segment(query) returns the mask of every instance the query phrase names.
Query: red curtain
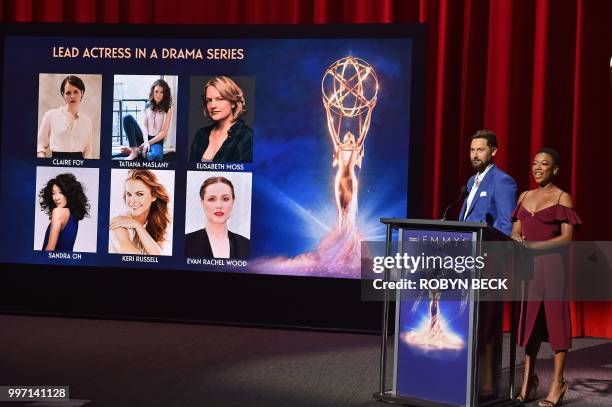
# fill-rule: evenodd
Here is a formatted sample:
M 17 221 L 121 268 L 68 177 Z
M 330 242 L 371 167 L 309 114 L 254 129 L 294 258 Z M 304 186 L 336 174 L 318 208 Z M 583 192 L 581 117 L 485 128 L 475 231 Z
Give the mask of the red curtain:
M 560 186 L 572 194 L 577 210 L 585 223 L 575 236 L 580 240 L 608 240 L 612 229 L 610 181 L 606 181 L 607 161 L 612 150 L 612 92 L 609 63 L 612 52 L 612 31 L 608 22 L 612 12 L 612 2 L 584 0 L 430 0 L 226 0 L 221 3 L 203 0 L 5 0 L 0 3 L 0 19 L 5 22 L 151 23 L 160 24 L 289 23 L 364 23 L 419 22 L 428 24 L 425 133 L 423 178 L 424 189 L 418 192 L 423 198 L 424 216 L 439 217 L 442 207 L 453 199 L 470 174 L 467 151 L 469 137 L 477 129 L 486 128 L 495 130 L 501 143 L 496 162 L 517 180 L 520 191 L 534 187 L 530 174 L 530 160 L 536 149 L 544 145 L 554 147 L 561 152 L 563 162 Z M 574 303 L 572 307 L 574 334 L 612 338 L 612 303 Z

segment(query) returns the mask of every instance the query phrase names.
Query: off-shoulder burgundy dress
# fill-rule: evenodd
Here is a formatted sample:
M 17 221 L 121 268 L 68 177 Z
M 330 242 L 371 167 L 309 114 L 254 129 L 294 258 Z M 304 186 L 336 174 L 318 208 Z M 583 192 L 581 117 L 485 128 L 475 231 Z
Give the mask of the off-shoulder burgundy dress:
M 533 260 L 533 273 L 530 279 L 526 282 L 523 301 L 521 307 L 518 334 L 518 344 L 525 347 L 532 335 L 541 341 L 550 342 L 553 351 L 561 351 L 571 348 L 571 324 L 569 304 L 567 300 L 567 289 L 566 256 L 562 247 L 550 250 L 532 250 Z M 561 205 L 558 200 L 557 204 L 544 208 L 534 213 L 527 211 L 520 201 L 512 215 L 513 221 L 521 220 L 521 232 L 527 241 L 545 241 L 560 235 L 562 224 L 578 225 L 582 223 L 574 209 Z

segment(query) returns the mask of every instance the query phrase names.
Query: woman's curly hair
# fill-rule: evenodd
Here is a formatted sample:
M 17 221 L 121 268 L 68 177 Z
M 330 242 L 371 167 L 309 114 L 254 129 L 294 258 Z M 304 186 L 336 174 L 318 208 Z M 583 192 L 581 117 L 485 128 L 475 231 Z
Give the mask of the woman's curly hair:
M 153 111 L 167 112 L 173 105 L 173 101 L 171 89 L 166 81 L 162 79 L 158 79 L 151 86 L 147 104 Z M 164 97 L 158 105 L 154 98 L 154 91 L 156 86 L 162 87 L 164 93 Z
M 53 199 L 52 192 L 53 186 L 56 185 L 65 197 L 67 201 L 66 207 L 70 210 L 70 214 L 80 221 L 86 216 L 89 216 L 89 210 L 91 206 L 87 197 L 84 192 L 83 186 L 71 172 L 58 175 L 48 181 L 45 187 L 41 189 L 38 195 L 41 208 L 50 218 L 52 212 L 56 205 Z

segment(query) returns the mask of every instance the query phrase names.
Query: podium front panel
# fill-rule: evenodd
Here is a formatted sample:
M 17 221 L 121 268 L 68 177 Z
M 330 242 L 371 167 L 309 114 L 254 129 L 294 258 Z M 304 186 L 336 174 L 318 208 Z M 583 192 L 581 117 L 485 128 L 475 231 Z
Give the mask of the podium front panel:
M 461 406 L 471 405 L 474 377 L 474 334 L 475 318 L 473 292 L 466 290 L 455 294 L 452 299 L 445 299 L 444 290 L 424 289 L 418 290 L 398 290 L 396 294 L 395 348 L 393 384 L 394 395 L 435 404 Z M 412 256 L 437 256 L 454 255 L 475 256 L 476 243 L 478 236 L 477 232 L 433 230 L 422 229 L 399 229 L 399 239 L 398 252 Z M 422 277 L 439 277 L 435 274 L 444 271 L 424 270 Z M 420 278 L 413 275 L 411 279 L 418 282 Z M 471 273 L 471 269 L 464 272 Z

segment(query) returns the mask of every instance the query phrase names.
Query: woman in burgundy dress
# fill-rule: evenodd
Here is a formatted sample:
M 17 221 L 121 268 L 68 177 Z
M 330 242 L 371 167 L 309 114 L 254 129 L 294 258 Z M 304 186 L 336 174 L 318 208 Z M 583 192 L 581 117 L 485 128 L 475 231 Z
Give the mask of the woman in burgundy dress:
M 540 407 L 553 407 L 561 404 L 568 387 L 563 377 L 563 373 L 567 349 L 571 348 L 571 325 L 569 304 L 566 299 L 567 285 L 564 262 L 563 245 L 572 240 L 573 228 L 581 222 L 573 207 L 571 196 L 553 184 L 553 179 L 560 171 L 560 156 L 554 149 L 543 148 L 534 157 L 532 167 L 533 176 L 539 187 L 522 193 L 513 215 L 512 238 L 529 248 L 533 257 L 533 275 L 526 285 L 526 300 L 521 306 L 518 337 L 520 346 L 525 346 L 525 368 L 523 384 L 517 398 L 522 401 L 526 401 L 534 397 L 539 383 L 535 370 L 537 355 L 542 341 L 548 341 L 555 353 L 554 360 L 554 375 L 547 397 L 539 402 Z

